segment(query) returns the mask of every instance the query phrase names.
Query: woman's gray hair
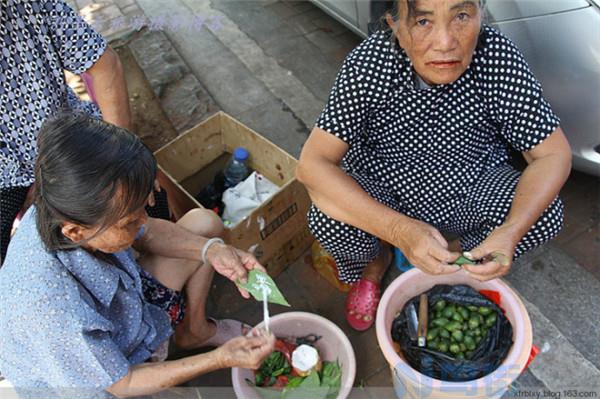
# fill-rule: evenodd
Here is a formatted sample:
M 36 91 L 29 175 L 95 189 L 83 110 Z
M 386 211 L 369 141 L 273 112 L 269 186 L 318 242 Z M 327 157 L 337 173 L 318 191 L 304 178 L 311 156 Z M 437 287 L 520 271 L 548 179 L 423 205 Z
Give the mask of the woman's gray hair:
M 390 35 L 389 39 L 392 44 L 394 44 L 396 40 L 395 36 L 388 25 L 386 18 L 389 14 L 395 22 L 400 18 L 399 11 L 399 6 L 401 1 L 406 2 L 408 9 L 408 14 L 406 20 L 407 21 L 414 15 L 416 8 L 416 4 L 418 0 L 383 0 L 384 2 L 389 4 L 392 7 L 385 11 L 379 20 L 380 30 L 389 31 Z M 482 28 L 483 30 L 483 25 L 487 20 L 486 8 L 486 4 L 487 0 L 477 0 L 481 10 L 482 10 Z
M 416 4 L 418 0 L 393 0 L 393 7 L 388 12 L 392 17 L 396 21 L 399 17 L 399 7 L 400 1 L 405 1 L 408 8 L 408 12 L 407 19 L 411 18 L 414 14 L 416 9 Z M 477 0 L 480 7 L 483 11 L 485 8 L 485 0 Z M 385 14 L 384 17 L 385 19 Z
M 41 238 L 48 250 L 63 250 L 77 247 L 82 243 L 74 243 L 62 234 L 62 223 L 70 222 L 86 227 L 100 227 L 100 233 L 123 217 L 145 205 L 152 190 L 157 168 L 154 156 L 138 137 L 123 128 L 80 114 L 68 113 L 45 121 L 38 135 L 38 158 L 36 163 L 34 199 L 36 207 L 36 225 Z

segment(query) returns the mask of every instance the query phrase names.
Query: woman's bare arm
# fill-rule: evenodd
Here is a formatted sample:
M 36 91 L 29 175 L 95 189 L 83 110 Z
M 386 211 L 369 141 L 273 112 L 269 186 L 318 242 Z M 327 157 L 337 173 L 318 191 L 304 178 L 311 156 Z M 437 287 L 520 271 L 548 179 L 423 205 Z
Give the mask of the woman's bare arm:
M 348 150 L 348 144 L 338 138 L 319 128 L 315 127 L 304 146 L 296 172 L 298 178 L 306 187 L 312 200 L 319 209 L 334 219 L 359 228 L 401 249 L 413 264 L 429 273 L 451 273 L 456 271 L 456 267 L 445 265 L 459 256 L 447 250 L 447 242 L 435 228 L 417 220 L 408 217 L 380 203 L 363 190 L 361 186 L 340 168 L 340 162 Z
M 153 394 L 169 388 L 174 387 L 199 376 L 221 368 L 238 367 L 257 369 L 265 358 L 274 350 L 275 336 L 259 335 L 261 336 L 234 338 L 213 351 L 176 360 L 152 363 L 145 363 L 133 366 L 129 370 L 129 374 L 105 390 L 113 395 L 122 398 Z

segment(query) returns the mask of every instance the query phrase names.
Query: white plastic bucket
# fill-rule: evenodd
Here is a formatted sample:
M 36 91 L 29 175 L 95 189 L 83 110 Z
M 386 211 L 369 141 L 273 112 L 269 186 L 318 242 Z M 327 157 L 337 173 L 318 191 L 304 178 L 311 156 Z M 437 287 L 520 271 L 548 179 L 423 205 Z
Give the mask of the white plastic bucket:
M 447 275 L 434 276 L 426 274 L 416 268 L 400 275 L 385 291 L 378 308 L 376 322 L 376 330 L 378 342 L 390 366 L 396 395 L 400 398 L 410 397 L 415 399 L 428 398 L 500 398 L 512 383 L 526 367 L 532 349 L 532 327 L 526 308 L 516 293 L 499 279 L 483 282 L 475 280 L 463 271 Z M 477 290 L 491 290 L 499 292 L 501 299 L 500 305 L 513 328 L 513 345 L 503 363 L 493 372 L 479 379 L 465 382 L 451 382 L 435 379 L 422 374 L 412 368 L 395 350 L 392 344 L 391 327 L 396 313 L 404 308 L 405 302 L 439 284 L 457 285 L 462 284 L 468 285 Z

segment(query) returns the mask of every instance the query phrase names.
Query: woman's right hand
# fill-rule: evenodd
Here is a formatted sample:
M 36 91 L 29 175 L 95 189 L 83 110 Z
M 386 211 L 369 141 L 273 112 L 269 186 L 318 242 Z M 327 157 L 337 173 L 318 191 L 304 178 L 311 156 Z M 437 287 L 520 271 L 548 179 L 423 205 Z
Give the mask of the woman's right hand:
M 447 274 L 453 273 L 460 270 L 460 266 L 448 264 L 458 259 L 461 254 L 449 251 L 447 242 L 438 230 L 426 223 L 415 219 L 409 219 L 409 221 L 404 221 L 401 226 L 395 227 L 392 244 L 399 248 L 408 259 L 410 263 L 424 272 L 432 275 Z
M 208 249 L 206 257 L 214 269 L 217 272 L 235 283 L 241 282 L 245 284 L 247 281 L 249 270 L 257 270 L 266 273 L 266 269 L 258 262 L 254 255 L 225 244 L 213 244 Z M 250 298 L 250 294 L 244 289 L 239 286 L 237 286 L 242 296 L 247 299 Z
M 199 376 L 217 369 L 235 367 L 257 369 L 268 355 L 272 353 L 275 347 L 275 337 L 270 334 L 256 332 L 262 335 L 247 337 L 240 336 L 232 339 L 211 352 L 199 354 L 170 361 L 138 364 L 130 367 L 128 374 L 105 390 L 118 398 L 148 396 L 162 391 L 166 388 L 175 387 Z
M 218 361 L 222 368 L 237 367 L 251 369 L 258 369 L 266 357 L 272 353 L 275 347 L 275 338 L 273 334 L 248 337 L 241 336 L 230 340 L 215 350 Z

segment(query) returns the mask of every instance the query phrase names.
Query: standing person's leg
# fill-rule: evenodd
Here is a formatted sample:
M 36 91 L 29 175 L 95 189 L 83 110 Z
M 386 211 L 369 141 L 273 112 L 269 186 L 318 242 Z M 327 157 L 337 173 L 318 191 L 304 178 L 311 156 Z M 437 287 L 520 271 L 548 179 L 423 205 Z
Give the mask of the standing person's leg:
M 308 218 L 309 227 L 315 237 L 321 244 L 333 257 L 337 266 L 340 280 L 347 283 L 354 283 L 353 287 L 349 293 L 346 302 L 346 319 L 352 327 L 360 331 L 368 329 L 373 323 L 380 296 L 380 282 L 392 259 L 391 249 L 387 243 L 383 243 L 376 237 L 362 230 L 331 218 L 313 205 L 309 211 Z M 392 194 L 384 187 L 379 184 L 357 175 L 351 175 L 361 186 L 366 192 L 378 201 L 396 210 L 397 205 Z
M 0 266 L 3 264 L 10 240 L 12 226 L 16 217 L 23 206 L 26 200 L 29 187 L 10 187 L 6 188 L 0 188 Z
M 521 174 L 509 166 L 503 166 L 488 172 L 477 182 L 463 208 L 460 209 L 455 220 L 463 224 L 464 234 L 461 234 L 460 244 L 464 251 L 470 251 L 484 241 L 495 228 L 503 224 L 510 210 L 518 182 Z M 556 237 L 562 227 L 564 217 L 562 201 L 557 197 L 548 207 L 518 244 L 515 250 L 514 259 Z
M 146 205 L 146 211 L 149 217 L 158 218 L 171 221 L 171 214 L 168 201 L 166 190 L 162 187 L 160 192 L 154 190 L 154 198 L 155 202 L 154 206 Z
M 188 197 L 180 190 L 177 187 L 171 179 L 165 175 L 159 167 L 157 178 L 161 187 L 161 191 L 167 195 L 169 209 L 176 221 L 183 216 L 193 205 Z

